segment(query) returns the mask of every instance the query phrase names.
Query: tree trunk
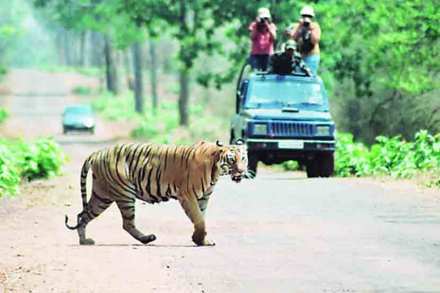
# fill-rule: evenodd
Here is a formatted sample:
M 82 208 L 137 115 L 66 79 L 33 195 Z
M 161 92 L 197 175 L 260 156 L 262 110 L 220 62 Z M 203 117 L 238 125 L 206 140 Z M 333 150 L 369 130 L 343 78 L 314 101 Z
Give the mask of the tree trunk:
M 179 118 L 180 116 L 179 124 L 184 126 L 188 126 L 189 124 L 188 102 L 189 102 L 189 69 L 185 68 L 182 68 L 179 73 L 179 82 L 180 86 L 179 97 Z
M 119 91 L 117 72 L 116 61 L 114 49 L 113 49 L 110 38 L 106 35 L 104 39 L 105 44 L 104 49 L 106 68 L 106 79 L 107 89 L 114 94 L 116 95 L 120 92 Z
M 64 59 L 66 67 L 71 65 L 71 45 L 69 41 L 70 41 L 70 33 L 68 30 L 64 30 L 63 35 L 63 43 Z
M 96 32 L 91 32 L 90 37 L 90 64 L 95 67 L 101 68 L 103 64 L 103 60 L 102 55 L 103 57 L 103 51 L 102 46 L 103 48 L 102 36 L 100 33 Z
M 182 41 L 183 38 L 187 35 L 189 31 L 187 21 L 187 8 L 185 0 L 179 0 L 180 7 L 179 15 L 180 27 L 179 36 L 181 44 L 179 50 L 180 50 L 179 55 L 181 63 L 182 62 L 180 71 L 179 72 L 179 82 L 180 86 L 179 99 L 179 124 L 183 126 L 188 126 L 189 124 L 188 101 L 189 103 L 189 82 L 190 62 L 186 61 L 187 56 L 186 51 L 187 49 Z
M 123 51 L 123 61 L 125 76 L 125 81 L 126 89 L 128 89 L 132 91 L 134 91 L 134 81 L 133 74 L 134 70 L 132 65 L 133 63 L 131 56 L 132 50 L 128 49 Z
M 64 44 L 65 32 L 64 28 L 59 28 L 56 33 L 56 35 L 55 39 L 58 55 L 58 65 L 64 65 L 66 64 L 65 55 L 65 48 Z
M 143 91 L 143 83 L 142 60 L 143 62 L 142 53 L 142 48 L 141 43 L 137 42 L 132 46 L 133 54 L 133 64 L 135 80 L 134 79 L 135 102 L 135 111 L 139 113 L 143 113 L 144 100 Z
M 87 37 L 86 39 L 87 34 L 87 31 L 84 31 L 80 33 L 80 39 L 79 58 L 79 66 L 83 67 L 86 66 L 86 43 Z
M 156 113 L 157 111 L 158 104 L 157 85 L 157 61 L 156 46 L 155 41 L 150 41 L 149 44 L 150 66 L 150 78 L 151 90 L 152 102 L 153 112 Z

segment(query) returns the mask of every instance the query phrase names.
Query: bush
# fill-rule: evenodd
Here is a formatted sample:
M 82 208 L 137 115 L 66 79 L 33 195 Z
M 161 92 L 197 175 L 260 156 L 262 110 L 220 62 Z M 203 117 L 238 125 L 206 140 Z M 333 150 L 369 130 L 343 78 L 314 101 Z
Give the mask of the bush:
M 72 91 L 73 94 L 84 96 L 91 95 L 93 91 L 90 87 L 80 86 L 76 86 Z
M 290 160 L 283 163 L 282 164 L 282 168 L 285 170 L 292 171 L 296 171 L 300 169 L 300 167 L 297 161 Z
M 0 107 L 0 124 L 4 122 L 7 118 L 8 117 L 8 113 L 7 113 L 6 109 Z
M 92 103 L 92 107 L 98 112 L 106 119 L 113 121 L 121 121 L 129 119 L 134 119 L 139 117 L 139 114 L 134 111 L 134 98 L 127 96 L 115 96 L 108 92 L 102 95 L 98 99 L 94 99 Z
M 440 134 L 434 135 L 429 134 L 426 130 L 422 130 L 416 133 L 413 142 L 407 142 L 398 136 L 390 138 L 382 136 L 376 137 L 376 142 L 369 150 L 365 145 L 358 143 L 354 143 L 352 134 L 338 134 L 337 140 L 336 159 L 336 174 L 340 176 L 349 176 L 353 175 L 357 176 L 374 175 L 390 175 L 395 177 L 406 178 L 412 177 L 418 173 L 426 171 L 436 174 L 440 168 Z
M 13 195 L 18 192 L 18 187 L 20 183 L 20 175 L 16 161 L 14 156 L 9 147 L 5 146 L 0 143 L 0 197 L 5 194 Z
M 44 138 L 31 143 L 27 143 L 20 141 L 14 141 L 0 140 L 0 196 L 5 195 L 13 195 L 17 193 L 21 180 L 26 180 L 28 181 L 40 178 L 47 178 L 56 175 L 60 173 L 61 167 L 65 160 L 65 158 L 59 146 L 52 139 Z
M 408 178 L 413 177 L 422 172 L 429 173 L 428 185 L 433 186 L 440 187 L 440 134 L 434 135 L 429 134 L 426 130 L 421 130 L 414 136 L 414 141 L 410 142 L 405 141 L 399 136 L 390 138 L 383 136 L 376 137 L 376 143 L 369 148 L 362 143 L 354 142 L 353 135 L 348 133 L 338 133 L 337 137 L 335 157 L 335 172 L 337 176 L 365 176 L 388 175 L 400 178 Z M 295 161 L 287 161 L 281 165 L 284 170 L 297 170 L 299 166 Z

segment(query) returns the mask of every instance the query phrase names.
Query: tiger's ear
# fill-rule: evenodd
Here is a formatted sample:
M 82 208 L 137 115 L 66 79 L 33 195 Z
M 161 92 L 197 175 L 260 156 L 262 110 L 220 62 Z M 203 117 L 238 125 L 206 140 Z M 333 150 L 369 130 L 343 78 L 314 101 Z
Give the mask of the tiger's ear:
M 237 145 L 243 145 L 244 144 L 244 140 L 240 138 L 241 139 L 236 140 L 235 143 Z
M 222 154 L 224 154 L 227 150 L 223 147 L 221 147 L 219 148 L 213 152 L 212 157 L 213 155 L 213 160 L 216 162 L 220 161 Z
M 194 147 L 198 147 L 202 145 L 208 143 L 206 141 L 202 140 L 200 141 L 199 141 L 192 145 Z
M 222 147 L 224 146 L 223 143 L 218 140 L 217 139 L 216 144 L 217 146 Z

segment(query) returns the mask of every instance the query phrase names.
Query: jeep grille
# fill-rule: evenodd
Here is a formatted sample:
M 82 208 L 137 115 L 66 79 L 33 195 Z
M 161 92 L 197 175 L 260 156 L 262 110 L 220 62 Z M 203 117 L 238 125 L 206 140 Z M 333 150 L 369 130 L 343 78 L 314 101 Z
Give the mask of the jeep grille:
M 314 126 L 311 124 L 302 123 L 282 122 L 272 122 L 271 125 L 271 133 L 275 136 L 281 137 L 300 136 L 313 136 L 314 134 Z

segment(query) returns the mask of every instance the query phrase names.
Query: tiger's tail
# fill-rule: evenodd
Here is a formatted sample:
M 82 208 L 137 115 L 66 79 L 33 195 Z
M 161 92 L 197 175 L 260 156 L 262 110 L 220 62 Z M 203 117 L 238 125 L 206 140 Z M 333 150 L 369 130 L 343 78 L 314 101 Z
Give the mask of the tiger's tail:
M 86 210 L 87 206 L 87 190 L 86 186 L 87 180 L 87 175 L 93 160 L 93 156 L 89 156 L 85 161 L 82 167 L 80 179 L 81 198 L 82 200 L 83 210 L 84 211 L 77 215 L 77 222 L 76 226 L 69 226 L 68 221 L 68 217 L 69 216 L 65 215 L 65 225 L 67 229 L 73 230 L 78 229 L 79 225 L 80 227 L 80 222 L 81 214 Z

